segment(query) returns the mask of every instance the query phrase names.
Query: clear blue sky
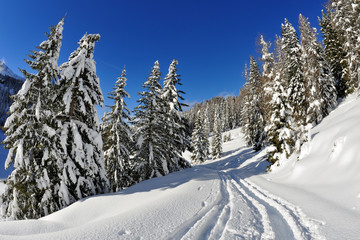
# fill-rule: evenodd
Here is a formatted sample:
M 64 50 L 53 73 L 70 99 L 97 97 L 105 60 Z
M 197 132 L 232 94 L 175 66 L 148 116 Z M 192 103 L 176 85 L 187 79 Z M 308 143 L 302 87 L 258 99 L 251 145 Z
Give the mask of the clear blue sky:
M 8 66 L 20 75 L 16 68 L 28 68 L 23 60 L 29 52 L 46 39 L 44 32 L 48 32 L 50 25 L 55 25 L 67 13 L 63 36 L 63 45 L 59 65 L 68 59 L 69 54 L 77 48 L 77 43 L 84 33 L 101 33 L 101 40 L 96 44 L 94 57 L 97 64 L 97 71 L 105 98 L 112 88 L 124 65 L 126 65 L 128 81 L 127 90 L 131 96 L 131 100 L 127 101 L 131 109 L 137 105 L 137 92 L 142 91 L 141 85 L 145 80 L 155 60 L 159 60 L 162 73 L 166 75 L 171 60 L 175 58 L 179 61 L 178 69 L 182 77 L 183 89 L 186 93 L 185 97 L 188 102 L 198 102 L 213 97 L 231 94 L 236 96 L 244 82 L 242 75 L 244 64 L 249 61 L 249 55 L 257 55 L 256 40 L 261 33 L 268 40 L 273 40 L 275 35 L 280 33 L 284 17 L 297 26 L 299 12 L 309 18 L 313 26 L 318 27 L 317 19 L 326 0 L 262 0 L 254 1 L 200 0 L 163 1 L 152 0 L 85 1 L 71 0 L 55 1 L 43 0 L 21 1 L 20 0 L 2 1 L 0 16 L 0 58 L 5 59 Z M 105 104 L 112 104 L 107 99 Z

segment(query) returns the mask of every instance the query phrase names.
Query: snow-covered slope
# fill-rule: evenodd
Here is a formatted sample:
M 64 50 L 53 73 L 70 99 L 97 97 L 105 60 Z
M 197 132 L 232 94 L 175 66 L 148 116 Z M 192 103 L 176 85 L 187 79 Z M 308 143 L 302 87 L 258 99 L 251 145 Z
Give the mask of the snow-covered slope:
M 360 99 L 357 93 L 349 97 L 342 103 L 327 117 L 317 126 L 311 130 L 311 141 L 303 146 L 298 161 L 297 156 L 292 157 L 289 161 L 285 162 L 277 169 L 275 168 L 273 173 L 261 176 L 261 178 L 253 178 L 253 180 L 262 186 L 300 206 L 314 217 L 325 223 L 323 229 L 328 239 L 360 239 L 360 126 L 359 122 L 360 116 Z
M 296 155 L 269 174 L 264 172 L 268 163 L 264 160 L 265 150 L 257 154 L 245 146 L 240 129 L 231 130 L 232 141 L 224 143 L 224 157 L 215 161 L 209 160 L 204 164 L 162 177 L 145 181 L 118 193 L 101 195 L 84 199 L 60 211 L 38 220 L 0 222 L 0 239 L 287 239 L 360 239 L 360 202 L 359 161 L 360 151 L 359 147 L 360 127 L 357 123 L 360 118 L 360 99 L 355 95 L 346 100 L 319 125 L 312 130 L 312 141 L 304 146 L 299 162 Z

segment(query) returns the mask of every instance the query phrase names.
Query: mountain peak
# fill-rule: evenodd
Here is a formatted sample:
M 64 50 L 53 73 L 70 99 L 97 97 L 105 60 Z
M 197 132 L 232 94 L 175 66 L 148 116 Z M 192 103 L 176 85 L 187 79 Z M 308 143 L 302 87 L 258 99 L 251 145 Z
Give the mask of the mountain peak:
M 0 75 L 7 76 L 11 77 L 16 79 L 23 80 L 23 78 L 17 75 L 6 65 L 4 60 L 0 60 Z

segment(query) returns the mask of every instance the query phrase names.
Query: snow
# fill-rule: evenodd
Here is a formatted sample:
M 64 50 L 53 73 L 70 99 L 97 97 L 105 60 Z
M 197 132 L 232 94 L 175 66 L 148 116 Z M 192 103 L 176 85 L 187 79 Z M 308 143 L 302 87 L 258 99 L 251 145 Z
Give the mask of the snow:
M 9 67 L 7 67 L 4 60 L 0 60 L 0 75 L 7 76 L 17 79 L 22 80 L 24 79 L 14 73 L 12 71 Z
M 311 140 L 303 145 L 301 152 L 284 161 L 270 173 L 265 172 L 267 164 L 264 158 L 267 148 L 256 154 L 246 146 L 240 129 L 230 130 L 232 140 L 223 144 L 223 157 L 215 160 L 209 160 L 192 168 L 142 182 L 136 185 L 116 193 L 93 196 L 81 200 L 62 210 L 38 220 L 0 222 L 0 239 L 359 239 L 360 233 L 360 163 L 359 159 L 360 129 L 358 122 L 360 115 L 360 100 L 355 93 L 347 99 L 317 126 L 310 130 Z M 191 154 L 187 151 L 183 156 L 188 159 Z

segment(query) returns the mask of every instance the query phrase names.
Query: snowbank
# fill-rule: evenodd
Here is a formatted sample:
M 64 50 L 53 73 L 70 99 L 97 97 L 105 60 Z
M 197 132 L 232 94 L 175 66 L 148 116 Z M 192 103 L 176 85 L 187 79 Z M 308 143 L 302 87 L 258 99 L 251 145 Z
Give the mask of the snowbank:
M 311 141 L 303 145 L 300 155 L 292 156 L 290 160 L 281 164 L 281 166 L 272 173 L 254 177 L 252 179 L 261 186 L 299 205 L 310 215 L 320 220 L 325 224 L 324 229 L 328 239 L 358 239 L 360 235 L 360 128 L 359 120 L 360 118 L 360 99 L 357 94 L 353 94 L 344 101 L 317 126 L 311 130 Z

